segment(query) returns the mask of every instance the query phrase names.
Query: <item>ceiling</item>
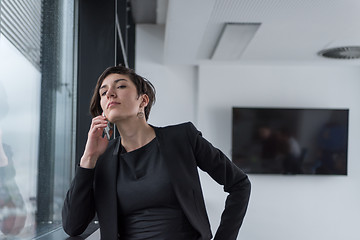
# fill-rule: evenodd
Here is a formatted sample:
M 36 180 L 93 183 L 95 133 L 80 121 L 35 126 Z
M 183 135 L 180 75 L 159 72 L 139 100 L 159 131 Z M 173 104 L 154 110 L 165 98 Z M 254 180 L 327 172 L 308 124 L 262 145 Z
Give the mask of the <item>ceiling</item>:
M 239 23 L 240 27 L 249 23 L 257 25 L 257 30 L 251 35 L 234 34 L 229 30 L 232 37 L 225 45 L 231 51 L 242 44 L 242 51 L 235 57 L 223 58 L 220 61 L 243 62 L 278 62 L 285 63 L 300 62 L 339 63 L 360 65 L 360 59 L 346 60 L 331 59 L 319 56 L 318 52 L 324 49 L 345 46 L 360 46 L 360 0 L 354 0 L 133 0 L 134 3 L 132 7 L 136 23 L 151 23 L 165 26 L 164 49 L 164 62 L 171 64 L 199 64 L 205 61 L 219 61 L 212 58 L 224 31 L 225 23 Z M 152 3 L 152 7 L 147 4 Z

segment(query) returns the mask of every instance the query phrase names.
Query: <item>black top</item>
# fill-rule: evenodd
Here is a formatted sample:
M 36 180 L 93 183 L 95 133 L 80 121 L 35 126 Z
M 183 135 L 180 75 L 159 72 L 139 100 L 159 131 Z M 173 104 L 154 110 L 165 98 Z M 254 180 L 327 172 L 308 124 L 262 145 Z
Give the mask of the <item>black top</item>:
M 136 150 L 126 153 L 123 147 L 120 155 L 117 182 L 117 190 L 119 225 L 119 229 L 121 240 L 155 239 L 160 240 L 170 240 L 196 239 L 198 234 L 189 223 L 180 206 L 172 187 L 168 173 L 166 170 L 164 161 L 160 153 L 157 138 L 155 138 L 146 145 Z

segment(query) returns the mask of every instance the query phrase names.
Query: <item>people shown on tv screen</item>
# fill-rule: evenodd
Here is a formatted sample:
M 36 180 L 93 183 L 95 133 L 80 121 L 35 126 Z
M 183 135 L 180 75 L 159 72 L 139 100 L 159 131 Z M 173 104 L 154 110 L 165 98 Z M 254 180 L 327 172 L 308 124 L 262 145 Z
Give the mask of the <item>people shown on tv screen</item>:
M 346 174 L 347 167 L 346 163 L 347 153 L 346 155 L 347 137 L 347 132 L 346 128 L 339 124 L 335 122 L 329 122 L 322 127 L 319 133 L 317 140 L 318 145 L 317 160 L 317 164 L 315 169 L 316 173 L 321 174 L 337 173 L 338 174 Z
M 233 130 L 232 161 L 239 166 L 244 167 L 246 173 L 267 174 L 307 174 L 330 175 L 347 175 L 347 162 L 349 119 L 349 109 L 333 109 L 263 108 L 249 108 L 233 107 Z
M 260 126 L 258 130 L 259 137 L 261 141 L 261 155 L 263 167 L 265 169 L 270 169 L 270 171 L 278 172 L 282 172 L 286 174 L 296 174 L 301 172 L 302 152 L 301 148 L 298 142 L 295 138 L 290 132 L 287 128 L 276 129 L 268 126 Z

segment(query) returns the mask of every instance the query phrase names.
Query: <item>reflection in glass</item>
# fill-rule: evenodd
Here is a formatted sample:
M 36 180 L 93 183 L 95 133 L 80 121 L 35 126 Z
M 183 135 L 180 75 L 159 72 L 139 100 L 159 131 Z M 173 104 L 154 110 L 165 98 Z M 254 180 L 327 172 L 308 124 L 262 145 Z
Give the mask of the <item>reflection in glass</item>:
M 19 234 L 24 227 L 27 215 L 23 199 L 18 187 L 15 181 L 15 169 L 12 160 L 12 155 L 10 147 L 2 142 L 2 131 L 0 128 L 0 231 L 5 235 L 15 235 Z

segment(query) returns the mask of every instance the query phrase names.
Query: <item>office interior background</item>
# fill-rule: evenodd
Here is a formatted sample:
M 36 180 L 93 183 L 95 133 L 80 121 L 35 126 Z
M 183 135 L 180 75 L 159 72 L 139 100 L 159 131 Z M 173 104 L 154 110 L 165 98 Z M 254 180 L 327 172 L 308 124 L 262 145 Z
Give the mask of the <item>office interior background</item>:
M 4 223 L 11 214 L 16 213 L 15 230 L 7 235 L 0 231 L 0 239 L 31 239 L 43 236 L 61 227 L 61 209 L 64 198 L 83 150 L 91 118 L 87 108 L 98 76 L 106 67 L 121 63 L 130 66 L 153 83 L 157 91 L 157 99 L 148 122 L 158 127 L 192 120 L 206 138 L 231 158 L 232 107 L 337 108 L 349 109 L 348 172 L 346 176 L 251 174 L 252 192 L 248 211 L 237 239 L 261 240 L 266 239 L 292 240 L 339 239 L 358 239 L 357 228 L 360 218 L 360 60 L 355 58 L 360 52 L 355 46 L 360 46 L 360 2 L 356 0 L 240 0 L 115 0 L 103 1 L 97 0 L 29 1 L 1 0 L 0 73 L 0 142 L 8 159 L 7 165 L 0 162 L 0 167 L 15 170 L 8 189 L 15 200 L 11 206 L 0 201 L 0 225 Z M 221 187 L 205 174 L 200 173 L 207 208 L 213 232 L 217 229 L 226 196 Z M 341 60 L 320 56 L 319 51 L 339 47 Z

